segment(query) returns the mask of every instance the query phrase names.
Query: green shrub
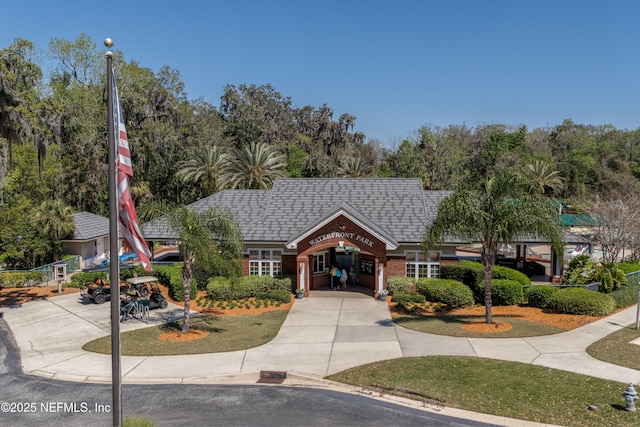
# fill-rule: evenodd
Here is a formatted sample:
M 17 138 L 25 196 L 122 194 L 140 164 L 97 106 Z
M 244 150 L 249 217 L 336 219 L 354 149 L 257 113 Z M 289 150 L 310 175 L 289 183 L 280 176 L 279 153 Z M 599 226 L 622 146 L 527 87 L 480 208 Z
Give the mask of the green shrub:
M 599 292 L 608 293 L 620 289 L 625 286 L 626 286 L 627 280 L 622 269 L 621 269 L 614 263 L 607 262 L 598 265 L 596 271 L 596 276 L 599 286 Z
M 559 290 L 559 288 L 551 285 L 542 285 L 538 286 L 533 286 L 529 288 L 526 293 L 526 298 L 529 306 L 538 308 L 545 309 L 549 308 L 549 300 L 554 293 Z
M 35 286 L 41 284 L 47 280 L 46 274 L 41 272 L 5 272 L 0 274 L 0 287 L 13 288 L 32 286 Z
M 557 312 L 571 314 L 578 314 L 596 316 L 604 316 L 610 314 L 616 307 L 616 301 L 609 295 L 592 291 L 582 288 L 565 288 L 560 289 L 551 296 L 549 300 L 550 308 Z
M 474 303 L 473 295 L 469 287 L 458 281 L 449 279 L 422 278 L 417 281 L 418 292 L 425 296 L 426 299 L 433 302 L 440 302 L 446 304 L 449 309 L 468 306 Z
M 625 262 L 620 262 L 615 265 L 622 270 L 624 274 L 628 274 L 633 273 L 637 271 L 640 271 L 640 263 L 636 261 L 623 261 Z
M 102 279 L 105 283 L 109 283 L 107 279 L 109 275 L 107 272 L 77 272 L 72 275 L 70 279 L 71 280 L 70 287 L 83 287 L 93 283 L 96 278 Z
M 388 290 L 390 294 L 400 293 L 404 293 L 415 292 L 416 286 L 415 279 L 410 277 L 400 276 L 390 276 L 388 279 Z
M 520 295 L 522 288 L 531 286 L 531 280 L 523 273 L 508 267 L 498 265 L 494 265 L 492 280 L 492 303 L 498 305 L 513 305 L 507 301 L 522 301 L 512 304 L 520 304 L 524 302 L 524 293 L 521 300 Z M 466 260 L 462 260 L 458 265 L 443 265 L 440 269 L 440 278 L 453 279 L 460 281 L 466 285 L 472 290 L 474 301 L 480 304 L 484 304 L 485 300 L 485 286 L 483 266 L 480 262 Z M 520 285 L 520 292 L 513 288 L 513 292 L 498 290 L 500 294 L 497 298 L 498 303 L 496 303 L 496 297 L 493 295 L 495 291 L 495 283 L 499 280 L 517 281 Z M 502 295 L 505 291 L 510 295 Z
M 167 286 L 170 298 L 174 299 L 176 301 L 180 302 L 184 301 L 184 287 L 182 281 L 182 264 L 175 264 L 171 266 L 158 266 L 154 269 L 153 273 L 163 285 Z M 190 291 L 191 298 L 195 298 L 197 294 L 197 287 L 195 279 L 192 279 Z
M 563 283 L 573 285 L 598 283 L 598 288 L 599 292 L 608 293 L 621 288 L 627 284 L 627 280 L 623 268 L 618 264 L 607 262 L 601 263 L 597 263 L 587 255 L 580 255 L 573 258 L 569 263 L 569 265 L 563 276 Z
M 440 266 L 440 278 L 456 280 L 461 282 L 470 287 L 474 286 L 477 282 L 483 278 L 483 272 L 481 266 L 477 263 L 469 263 L 466 261 L 461 261 L 459 265 L 451 264 L 445 264 Z
M 492 304 L 497 306 L 514 305 L 524 304 L 524 295 L 523 288 L 520 282 L 514 280 L 500 279 L 492 280 Z
M 240 278 L 230 279 L 223 277 L 210 278 L 207 285 L 207 293 L 210 298 L 216 300 L 239 300 L 245 298 L 255 297 L 259 294 L 271 291 L 282 291 L 290 294 L 294 292 L 291 277 L 253 276 L 247 276 Z
M 138 277 L 151 275 L 155 275 L 154 272 L 150 273 L 144 269 L 142 265 L 139 265 L 134 268 L 128 268 L 120 269 L 120 280 L 124 282 L 128 279 L 134 277 Z
M 640 291 L 640 285 L 636 285 L 632 286 L 627 286 L 620 289 L 612 292 L 609 294 L 616 302 L 616 308 L 623 308 L 628 307 L 637 303 L 638 301 L 638 295 Z
M 416 292 L 397 292 L 392 295 L 392 301 L 403 305 L 419 303 L 425 303 L 426 299 L 424 295 Z
M 581 284 L 589 284 L 597 282 L 596 273 L 596 264 L 589 255 L 576 255 L 569 263 L 567 268 L 564 272 L 562 279 L 563 283 L 574 285 Z
M 249 284 L 249 286 L 255 286 L 259 291 L 278 290 L 286 291 L 290 293 L 295 293 L 296 285 L 295 277 L 291 276 L 244 276 L 241 280 Z
M 241 279 L 237 278 L 233 279 L 234 280 L 224 277 L 216 277 L 208 279 L 207 288 L 207 294 L 210 299 L 215 300 L 232 300 L 244 298 L 249 295 L 253 296 L 257 293 L 256 289 L 251 289 L 246 283 L 242 283 Z
M 270 290 L 268 291 L 263 291 L 259 293 L 254 297 L 259 300 L 275 301 L 279 303 L 290 303 L 292 295 L 291 292 L 283 290 Z
M 496 265 L 494 268 L 492 279 L 498 279 L 511 280 L 519 282 L 522 287 L 531 286 L 531 280 L 523 273 L 514 269 L 508 267 Z
M 445 264 L 440 266 L 440 278 L 455 280 L 461 282 L 467 286 L 472 292 L 475 302 L 484 303 L 484 283 L 483 281 L 484 275 L 480 264 L 463 260 L 457 265 L 449 265 Z
M 523 286 L 531 286 L 531 280 L 523 273 L 517 270 L 504 266 L 498 265 L 494 265 L 493 269 L 492 280 L 497 279 L 514 280 L 519 282 Z M 484 272 L 482 264 L 478 262 L 464 260 L 461 261 L 461 265 L 473 267 L 480 269 L 481 275 L 484 280 Z

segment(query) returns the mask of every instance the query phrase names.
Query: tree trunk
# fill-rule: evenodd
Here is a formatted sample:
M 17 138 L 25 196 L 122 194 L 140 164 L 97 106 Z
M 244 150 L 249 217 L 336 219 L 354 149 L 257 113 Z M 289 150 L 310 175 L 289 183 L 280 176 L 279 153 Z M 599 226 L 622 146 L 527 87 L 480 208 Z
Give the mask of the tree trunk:
M 186 255 L 184 261 L 182 272 L 182 278 L 184 293 L 184 318 L 182 330 L 183 333 L 189 332 L 190 308 L 190 296 L 191 282 L 193 275 L 193 255 Z
M 495 263 L 495 250 L 483 248 L 482 255 L 482 260 L 483 268 L 485 279 L 485 301 L 486 323 L 491 325 L 492 321 L 492 293 L 491 288 L 493 268 Z

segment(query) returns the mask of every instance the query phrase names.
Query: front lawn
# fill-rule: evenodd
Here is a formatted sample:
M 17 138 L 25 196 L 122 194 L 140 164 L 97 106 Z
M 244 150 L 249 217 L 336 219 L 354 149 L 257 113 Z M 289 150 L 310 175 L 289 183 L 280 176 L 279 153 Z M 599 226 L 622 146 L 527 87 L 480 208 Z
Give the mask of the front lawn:
M 633 369 L 640 370 L 640 345 L 631 343 L 631 341 L 640 338 L 640 330 L 636 329 L 634 324 L 617 331 L 590 345 L 587 349 L 588 354 L 597 359 Z
M 278 310 L 259 314 L 251 314 L 239 316 L 204 316 L 191 318 L 191 325 L 206 323 L 198 328 L 193 327 L 192 330 L 206 332 L 202 338 L 186 341 L 160 339 L 162 336 L 177 335 L 182 328 L 181 323 L 172 323 L 121 333 L 121 355 L 126 356 L 146 356 L 192 354 L 224 352 L 242 350 L 262 345 L 272 340 L 277 334 L 289 311 Z M 111 337 L 107 336 L 90 342 L 83 346 L 83 350 L 106 354 L 111 354 Z
M 358 386 L 383 393 L 394 394 L 435 405 L 439 405 L 524 420 L 557 425 L 583 427 L 602 427 L 607 426 L 628 427 L 640 425 L 640 412 L 631 413 L 624 410 L 625 402 L 622 395 L 628 385 L 528 364 L 466 357 L 433 356 L 429 357 L 403 358 L 373 363 L 347 370 L 327 377 L 330 380 Z M 596 406 L 597 410 L 589 410 L 590 405 Z

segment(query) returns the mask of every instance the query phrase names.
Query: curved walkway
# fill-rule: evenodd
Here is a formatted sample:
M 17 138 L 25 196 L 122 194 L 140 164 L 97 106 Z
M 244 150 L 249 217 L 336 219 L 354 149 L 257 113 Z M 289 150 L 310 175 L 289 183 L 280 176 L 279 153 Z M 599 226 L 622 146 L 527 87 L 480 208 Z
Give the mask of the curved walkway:
M 123 382 L 146 383 L 206 383 L 237 382 L 249 377 L 255 383 L 255 374 L 261 370 L 275 370 L 319 380 L 327 375 L 370 362 L 403 357 L 438 355 L 452 355 L 491 358 L 539 365 L 626 383 L 640 383 L 640 371 L 618 366 L 591 358 L 585 351 L 590 344 L 615 331 L 635 322 L 636 306 L 572 331 L 548 336 L 521 338 L 465 338 L 434 335 L 412 331 L 393 324 L 386 303 L 355 292 L 336 291 L 332 292 L 312 292 L 312 296 L 295 302 L 275 339 L 260 347 L 234 352 L 176 356 L 124 356 L 121 363 Z M 3 309 L 0 313 L 13 333 L 21 354 L 22 369 L 25 373 L 59 380 L 103 382 L 111 382 L 111 356 L 82 351 L 82 344 L 110 333 L 109 303 L 100 306 L 84 303 L 77 293 Z M 182 308 L 172 305 L 167 310 L 152 311 L 156 324 L 181 317 Z M 136 321 L 122 323 L 122 332 L 149 325 Z

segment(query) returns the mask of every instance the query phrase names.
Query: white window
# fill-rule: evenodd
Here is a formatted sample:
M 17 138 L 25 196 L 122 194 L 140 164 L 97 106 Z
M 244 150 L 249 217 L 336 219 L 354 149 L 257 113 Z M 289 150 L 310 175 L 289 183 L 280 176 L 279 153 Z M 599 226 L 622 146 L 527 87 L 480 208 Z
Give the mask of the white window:
M 413 251 L 405 251 L 406 263 L 406 276 L 415 278 L 416 280 L 423 277 L 430 278 L 439 278 L 439 258 L 440 254 L 434 250 L 427 253 L 417 250 Z
M 315 274 L 324 272 L 325 268 L 325 253 L 320 253 L 322 254 L 314 254 L 313 259 L 313 273 Z
M 275 249 L 249 249 L 249 275 L 267 275 L 276 276 L 282 274 L 282 251 Z

